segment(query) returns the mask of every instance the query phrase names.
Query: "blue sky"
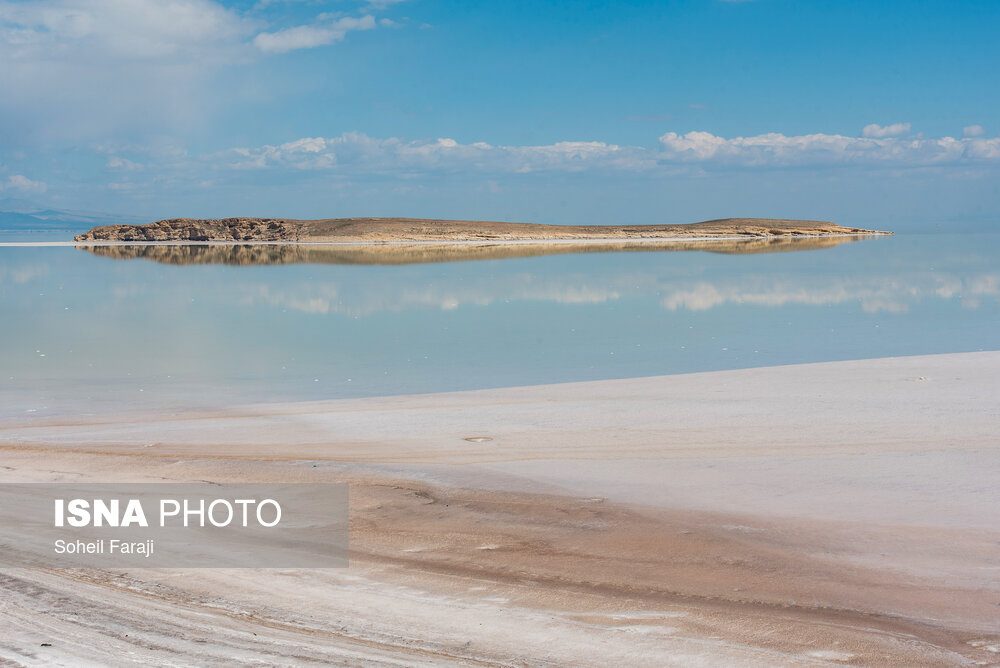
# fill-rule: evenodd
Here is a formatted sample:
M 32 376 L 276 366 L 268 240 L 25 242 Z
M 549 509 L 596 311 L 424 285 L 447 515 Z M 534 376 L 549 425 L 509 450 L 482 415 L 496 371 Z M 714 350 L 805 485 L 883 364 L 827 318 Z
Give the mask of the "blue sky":
M 267 215 L 297 217 L 384 215 L 591 223 L 686 222 L 724 216 L 800 217 L 905 229 L 972 226 L 988 229 L 1000 221 L 1000 45 L 1000 2 L 875 2 L 776 0 L 605 3 L 563 2 L 446 3 L 433 0 L 216 2 L 209 0 L 37 0 L 0 5 L 0 205 L 100 211 L 144 220 L 176 216 Z

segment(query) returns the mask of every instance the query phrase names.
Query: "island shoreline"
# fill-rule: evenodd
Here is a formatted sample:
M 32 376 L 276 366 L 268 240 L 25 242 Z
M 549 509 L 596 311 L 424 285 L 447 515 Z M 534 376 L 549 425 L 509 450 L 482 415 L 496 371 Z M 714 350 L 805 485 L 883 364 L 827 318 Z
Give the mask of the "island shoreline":
M 606 237 L 600 238 L 463 240 L 384 240 L 362 241 L 312 241 L 210 240 L 204 241 L 188 240 L 135 241 L 98 240 L 31 242 L 0 242 L 0 247 L 79 247 L 163 246 L 328 246 L 345 248 L 360 247 L 454 246 L 459 247 L 538 245 L 610 245 L 614 244 L 657 245 L 733 241 L 757 241 L 769 239 L 859 239 L 882 236 L 892 236 L 892 232 L 873 231 L 864 233 L 839 233 L 780 235 L 766 237 L 733 235 L 729 236 L 623 238 Z

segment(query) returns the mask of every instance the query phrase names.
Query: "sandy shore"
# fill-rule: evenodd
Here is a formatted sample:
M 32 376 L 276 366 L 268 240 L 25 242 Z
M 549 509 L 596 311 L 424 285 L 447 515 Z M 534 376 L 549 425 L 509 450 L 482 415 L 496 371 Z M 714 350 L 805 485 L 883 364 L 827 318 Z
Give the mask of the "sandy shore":
M 350 481 L 352 568 L 339 570 L 172 570 L 80 571 L 10 570 L 0 572 L 0 658 L 20 663 L 91 663 L 435 665 L 1000 665 L 1000 422 L 1000 351 L 797 366 L 461 393 L 239 407 L 200 413 L 139 413 L 10 420 L 0 424 L 1 480 L 10 482 L 75 480 Z

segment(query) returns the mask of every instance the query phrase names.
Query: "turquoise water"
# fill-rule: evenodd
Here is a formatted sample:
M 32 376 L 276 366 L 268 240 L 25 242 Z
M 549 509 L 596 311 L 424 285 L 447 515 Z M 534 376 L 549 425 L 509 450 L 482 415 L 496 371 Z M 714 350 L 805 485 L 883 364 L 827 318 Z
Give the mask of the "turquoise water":
M 43 414 L 73 410 L 227 404 L 424 392 L 627 377 L 847 359 L 997 349 L 1000 338 L 1000 236 L 927 234 L 871 239 L 819 250 L 741 255 L 694 252 L 595 253 L 391 266 L 300 264 L 237 266 L 214 264 L 174 265 L 142 259 L 113 259 L 70 247 L 0 247 L 0 415 Z

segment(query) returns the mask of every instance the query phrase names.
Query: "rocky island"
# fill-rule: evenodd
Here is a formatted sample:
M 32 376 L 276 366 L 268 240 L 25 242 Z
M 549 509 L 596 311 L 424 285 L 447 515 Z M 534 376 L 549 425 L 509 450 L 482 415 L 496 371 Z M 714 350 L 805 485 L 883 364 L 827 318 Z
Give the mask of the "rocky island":
M 244 218 L 200 219 L 179 218 L 163 220 L 143 225 L 100 225 L 74 238 L 82 243 L 121 242 L 334 243 L 514 242 L 679 240 L 732 238 L 767 239 L 805 237 L 874 235 L 891 233 L 843 226 L 822 221 L 744 218 L 729 218 L 680 225 L 552 225 L 523 223 L 397 218 L 352 218 L 309 220 L 270 218 Z

